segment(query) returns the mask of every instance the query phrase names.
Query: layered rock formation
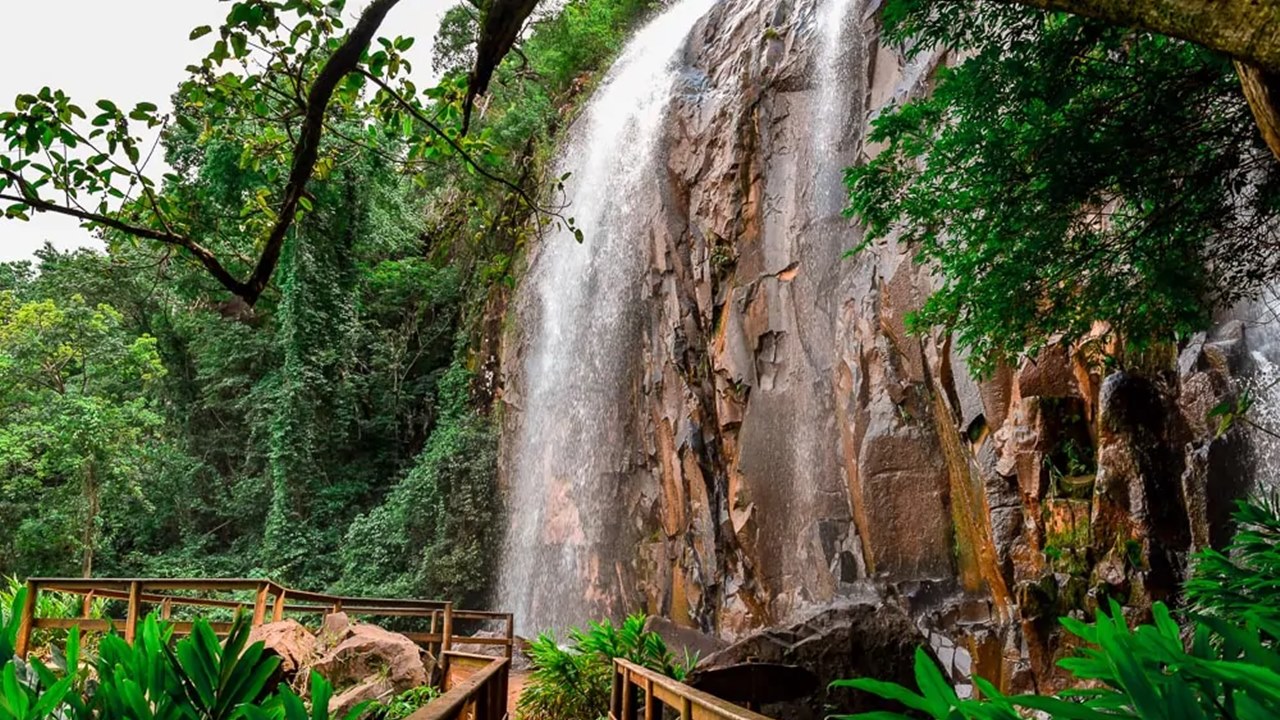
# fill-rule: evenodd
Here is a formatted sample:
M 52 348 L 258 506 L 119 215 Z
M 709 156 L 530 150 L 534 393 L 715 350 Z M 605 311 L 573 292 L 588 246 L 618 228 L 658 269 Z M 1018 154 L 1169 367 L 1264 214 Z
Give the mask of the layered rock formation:
M 1220 538 L 1230 500 L 1241 492 L 1233 461 L 1242 451 L 1233 433 L 1218 439 L 1208 411 L 1235 392 L 1234 378 L 1248 361 L 1238 325 L 1134 364 L 1142 370 L 1103 377 L 1094 347 L 1052 348 L 1034 361 L 975 382 L 949 337 L 909 335 L 903 320 L 931 291 L 930 270 L 913 262 L 910 249 L 891 243 L 842 259 L 861 234 L 822 200 L 843 167 L 876 150 L 863 142 L 869 119 L 888 104 L 927 90 L 930 74 L 945 58 L 933 54 L 911 64 L 878 42 L 874 11 L 850 15 L 838 52 L 823 52 L 814 0 L 720 2 L 694 29 L 666 124 L 659 172 L 642 199 L 653 211 L 641 241 L 650 255 L 643 291 L 645 322 L 633 342 L 642 359 L 638 376 L 617 378 L 629 397 L 633 435 L 608 491 L 620 524 L 617 541 L 599 549 L 589 575 L 575 580 L 614 613 L 638 607 L 724 638 L 739 638 L 758 628 L 782 625 L 846 598 L 873 595 L 906 611 L 959 682 L 975 671 L 1013 691 L 1054 685 L 1053 661 L 1062 654 L 1055 618 L 1090 610 L 1104 597 L 1117 597 L 1136 613 L 1174 592 L 1190 551 Z M 521 386 L 523 335 L 509 335 L 501 366 L 513 399 Z M 849 120 L 824 141 L 816 125 L 824 116 Z M 504 415 L 508 437 L 519 425 L 523 408 L 511 401 Z M 839 83 L 838 106 L 830 108 L 832 81 Z

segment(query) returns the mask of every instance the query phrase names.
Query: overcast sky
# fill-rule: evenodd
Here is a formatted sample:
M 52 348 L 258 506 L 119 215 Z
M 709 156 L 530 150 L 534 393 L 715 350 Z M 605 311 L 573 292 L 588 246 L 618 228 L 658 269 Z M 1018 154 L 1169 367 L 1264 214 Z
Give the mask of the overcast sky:
M 0 0 L 0 109 L 12 109 L 14 96 L 48 86 L 64 89 L 79 105 L 88 108 L 99 98 L 110 98 L 125 107 L 145 99 L 167 109 L 169 96 L 185 75 L 184 68 L 201 58 L 212 40 L 188 41 L 189 30 L 202 24 L 217 26 L 229 10 L 229 3 L 218 0 Z M 458 0 L 402 0 L 383 25 L 384 36 L 411 35 L 418 41 L 408 54 L 414 66 L 416 85 L 426 88 L 432 84 L 430 41 L 435 35 L 441 14 Z M 0 219 L 0 261 L 27 258 L 47 240 L 62 248 L 96 245 L 96 241 L 73 220 L 47 215 L 35 217 L 28 223 Z M 352 18 L 365 3 L 352 0 L 347 12 Z

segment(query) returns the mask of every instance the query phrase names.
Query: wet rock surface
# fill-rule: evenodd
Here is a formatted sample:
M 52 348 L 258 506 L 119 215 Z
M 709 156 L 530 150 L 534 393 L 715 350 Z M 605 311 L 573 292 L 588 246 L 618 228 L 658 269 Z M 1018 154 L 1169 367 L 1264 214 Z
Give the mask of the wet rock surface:
M 814 692 L 790 701 L 763 705 L 762 712 L 770 717 L 816 720 L 832 715 L 892 708 L 891 704 L 852 690 L 827 688 L 832 681 L 847 678 L 868 677 L 911 685 L 914 652 L 926 639 L 902 610 L 881 604 L 857 604 L 831 608 L 793 625 L 763 631 L 746 637 L 727 648 L 702 660 L 687 681 L 697 687 L 704 678 L 718 670 L 750 663 L 763 663 L 798 667 L 812 674 L 816 681 Z
M 1209 411 L 1236 396 L 1249 362 L 1241 328 L 1227 325 L 1115 374 L 1097 362 L 1102 335 L 1075 346 L 1055 345 L 1025 363 L 973 379 L 963 352 L 944 334 L 912 335 L 904 321 L 928 296 L 934 280 L 902 244 L 889 241 L 843 259 L 862 235 L 822 194 L 843 168 L 878 150 L 864 141 L 869 120 L 891 104 L 924 93 L 945 56 L 927 53 L 910 62 L 880 42 L 875 21 L 851 14 L 839 55 L 822 55 L 814 0 L 747 0 L 716 5 L 690 36 L 664 133 L 664 169 L 651 190 L 652 219 L 642 241 L 649 255 L 638 375 L 620 380 L 643 423 L 633 429 L 644 456 L 629 458 L 629 479 L 612 512 L 626 520 L 639 544 L 600 549 L 595 579 L 626 578 L 612 587 L 619 607 L 639 607 L 705 634 L 735 641 L 764 628 L 785 628 L 784 648 L 809 647 L 797 633 L 830 638 L 835 631 L 796 622 L 826 607 L 870 596 L 904 608 L 916 633 L 962 686 L 974 672 L 1011 691 L 1049 690 L 1062 680 L 1054 663 L 1067 652 L 1056 617 L 1094 609 L 1103 596 L 1121 597 L 1135 617 L 1174 590 L 1194 549 L 1223 542 L 1230 505 L 1244 490 L 1243 441 L 1236 429 L 1221 435 Z M 507 430 L 520 421 L 520 344 L 503 347 Z M 830 641 L 842 649 L 887 636 L 885 629 L 846 617 L 842 622 L 869 636 Z M 827 114 L 851 118 L 824 144 L 818 124 Z M 834 106 L 828 91 L 833 66 L 839 89 Z

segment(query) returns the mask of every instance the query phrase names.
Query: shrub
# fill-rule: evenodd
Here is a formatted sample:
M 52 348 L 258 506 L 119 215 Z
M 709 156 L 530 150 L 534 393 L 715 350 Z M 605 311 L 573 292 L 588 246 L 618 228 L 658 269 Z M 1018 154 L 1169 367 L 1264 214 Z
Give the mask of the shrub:
M 1054 720 L 1112 720 L 1119 717 L 1147 720 L 1259 720 L 1280 717 L 1280 655 L 1270 645 L 1277 637 L 1275 624 L 1255 621 L 1243 628 L 1212 617 L 1194 623 L 1194 636 L 1189 648 L 1184 647 L 1181 630 L 1164 604 L 1154 606 L 1154 623 L 1128 628 L 1119 605 L 1112 600 L 1110 616 L 1102 612 L 1092 626 L 1064 617 L 1067 629 L 1090 644 L 1076 657 L 1061 661 L 1062 666 L 1091 687 L 1064 691 L 1056 696 L 1005 696 L 982 678 L 974 678 L 983 699 L 960 699 L 924 651 L 916 652 L 917 693 L 896 684 L 867 679 L 839 680 L 834 686 L 855 688 L 897 701 L 912 710 L 938 720 L 1020 720 L 1019 708 L 1038 712 Z M 909 716 L 884 712 L 847 716 L 843 720 L 906 720 Z
M 570 629 L 570 645 L 562 648 L 551 633 L 544 633 L 530 645 L 529 653 L 535 667 L 517 706 L 518 720 L 593 720 L 608 717 L 614 658 L 622 658 L 681 681 L 696 662 L 694 658 L 677 659 L 657 633 L 643 631 L 644 615 L 631 615 L 618 627 L 607 621 L 590 624 L 587 630 Z

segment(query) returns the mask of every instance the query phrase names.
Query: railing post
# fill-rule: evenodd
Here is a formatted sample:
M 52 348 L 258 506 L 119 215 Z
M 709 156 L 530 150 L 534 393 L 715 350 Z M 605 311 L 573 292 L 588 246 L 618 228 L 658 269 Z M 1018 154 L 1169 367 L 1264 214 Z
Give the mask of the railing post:
M 129 595 L 124 637 L 126 643 L 131 645 L 135 642 L 138 618 L 140 610 L 142 586 L 140 582 L 136 581 L 132 581 L 129 586 Z
M 438 624 L 438 610 L 433 609 L 431 612 L 429 633 L 432 635 L 436 635 Z M 437 641 L 434 645 L 435 654 L 439 657 L 442 653 L 441 652 L 442 643 Z
M 655 705 L 653 691 L 653 682 L 652 678 L 646 676 L 644 684 L 644 716 L 645 720 L 655 720 Z
M 624 666 L 621 669 L 621 682 L 622 688 L 621 709 L 621 713 L 618 720 L 633 720 L 634 716 L 634 696 L 630 684 L 630 670 Z
M 514 616 L 511 612 L 506 614 L 506 650 L 505 655 L 508 660 L 513 660 L 514 648 Z
M 513 717 L 514 708 L 509 707 L 510 684 L 510 675 L 511 663 L 509 659 L 507 664 L 501 670 L 499 676 L 499 681 L 496 685 L 496 703 L 494 707 L 498 709 L 498 716 L 500 719 L 506 717 Z
M 281 622 L 283 619 L 284 608 L 286 599 L 286 591 L 281 587 L 276 595 L 273 606 L 272 622 Z
M 26 585 L 26 596 L 21 611 L 15 645 L 15 651 L 18 658 L 25 659 L 29 651 L 31 638 L 35 621 L 35 612 L 37 605 L 36 601 L 39 590 L 39 584 L 29 579 Z
M 258 627 L 264 623 L 266 611 L 266 602 L 269 588 L 266 583 L 260 583 L 256 591 L 251 627 Z
M 687 697 L 683 697 L 681 703 L 680 716 L 681 720 L 692 720 L 693 715 L 692 700 Z
M 620 673 L 621 667 L 616 659 L 612 663 L 613 668 L 610 707 L 610 718 L 613 720 L 620 720 L 621 716 L 621 701 L 623 689 Z
M 167 621 L 171 618 L 172 610 L 172 602 L 170 598 L 165 598 L 161 604 L 160 615 L 160 619 Z
M 452 646 L 453 621 L 452 606 L 452 601 L 445 604 L 443 616 L 442 654 L 451 650 Z

